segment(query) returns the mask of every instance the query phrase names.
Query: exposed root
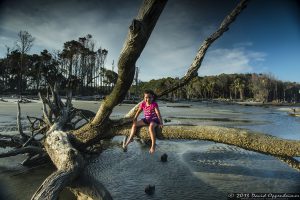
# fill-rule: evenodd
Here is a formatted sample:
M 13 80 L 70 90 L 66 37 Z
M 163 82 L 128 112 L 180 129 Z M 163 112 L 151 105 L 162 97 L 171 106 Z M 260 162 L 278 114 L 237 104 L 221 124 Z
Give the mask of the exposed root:
M 43 139 L 45 135 L 44 135 L 47 129 L 47 127 L 43 127 L 41 128 L 37 131 L 38 132 L 32 134 L 32 136 L 23 144 L 23 148 L 24 147 L 30 144 L 31 142 L 32 144 L 32 141 L 36 142 L 41 140 Z M 34 138 L 38 135 L 39 135 L 39 134 L 43 136 L 38 139 Z
M 42 100 L 43 106 L 43 119 L 45 120 L 43 120 L 47 125 L 49 127 L 53 124 L 51 118 L 52 120 L 52 115 L 54 108 L 51 104 L 50 106 L 50 103 L 48 103 L 49 109 L 50 107 L 51 112 L 48 112 L 46 105 L 47 103 L 44 97 L 39 93 L 40 99 Z
M 40 129 L 41 127 L 45 127 L 46 123 L 43 119 L 40 118 L 27 116 L 27 118 L 31 125 L 30 128 L 32 132 Z
M 34 195 L 33 194 L 32 200 L 52 200 L 57 199 L 60 193 L 73 179 L 73 174 L 79 174 L 78 170 L 72 171 L 74 170 L 69 170 L 65 169 L 67 170 L 59 170 L 51 174 L 42 184 L 38 189 Z
M 68 136 L 65 132 L 59 131 L 55 131 L 48 134 L 45 140 L 45 145 L 47 152 L 55 166 L 56 166 L 58 170 L 49 176 L 40 187 L 33 196 L 32 199 L 56 199 L 61 191 L 67 186 L 72 183 L 73 180 L 78 177 L 84 166 L 84 160 L 80 153 L 76 149 L 72 147 L 71 143 L 69 141 Z
M 26 135 L 23 131 L 22 125 L 21 122 L 21 111 L 19 102 L 17 103 L 18 107 L 17 122 L 17 127 L 20 135 L 23 141 L 25 141 L 30 137 Z

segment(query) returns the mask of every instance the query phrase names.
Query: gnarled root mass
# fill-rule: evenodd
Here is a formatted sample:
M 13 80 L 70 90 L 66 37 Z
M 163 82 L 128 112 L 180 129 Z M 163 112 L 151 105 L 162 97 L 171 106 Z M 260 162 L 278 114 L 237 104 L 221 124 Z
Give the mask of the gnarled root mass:
M 57 199 L 59 193 L 75 179 L 80 173 L 84 166 L 84 160 L 80 153 L 73 147 L 69 141 L 66 133 L 61 131 L 55 131 L 46 136 L 45 147 L 52 161 L 55 165 L 57 167 L 57 171 L 51 174 L 43 183 L 34 195 L 33 195 L 32 199 Z

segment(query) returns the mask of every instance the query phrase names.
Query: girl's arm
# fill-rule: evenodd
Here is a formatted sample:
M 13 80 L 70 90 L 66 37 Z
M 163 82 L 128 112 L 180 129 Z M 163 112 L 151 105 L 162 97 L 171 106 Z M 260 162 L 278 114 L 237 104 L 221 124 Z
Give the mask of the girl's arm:
M 136 121 L 139 115 L 142 111 L 142 110 L 139 106 L 139 108 L 136 113 L 133 119 L 133 121 Z
M 160 126 L 163 126 L 163 122 L 162 119 L 159 108 L 157 107 L 155 107 L 155 111 L 158 117 L 160 122 Z

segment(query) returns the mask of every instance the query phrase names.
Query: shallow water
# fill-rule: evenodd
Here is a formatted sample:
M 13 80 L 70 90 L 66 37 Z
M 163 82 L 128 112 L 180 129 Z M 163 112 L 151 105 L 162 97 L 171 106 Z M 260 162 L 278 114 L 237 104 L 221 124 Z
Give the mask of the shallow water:
M 130 144 L 126 153 L 119 147 L 123 137 L 117 137 L 110 141 L 113 145 L 98 157 L 91 160 L 87 170 L 103 183 L 111 193 L 114 199 L 216 199 L 227 199 L 227 194 L 233 192 L 297 192 L 300 188 L 300 173 L 275 158 L 257 153 L 244 150 L 237 147 L 205 141 L 158 141 L 157 152 L 153 155 L 149 155 L 147 146 L 137 141 Z M 285 109 L 273 107 L 267 108 L 232 105 L 189 103 L 190 107 L 169 107 L 173 104 L 159 102 L 161 112 L 164 118 L 172 120 L 165 125 L 178 124 L 214 125 L 220 126 L 245 128 L 274 135 L 282 138 L 300 140 L 300 118 L 288 116 Z M 53 167 L 45 167 L 28 170 L 18 164 L 23 160 L 22 155 L 14 158 L 0 160 L 0 185 L 2 192 L 9 196 L 9 199 L 29 199 L 33 193 L 46 177 L 53 171 Z M 15 121 L 17 111 L 15 103 L 0 103 L 0 134 L 16 134 Z M 21 104 L 23 122 L 26 123 L 26 115 L 39 116 L 41 112 L 41 104 L 37 103 Z M 96 111 L 99 106 L 98 102 L 80 102 L 74 102 L 75 107 Z M 122 116 L 133 106 L 124 104 L 115 108 L 112 117 L 117 118 Z M 148 196 L 144 193 L 144 189 L 147 184 L 156 185 L 156 190 L 154 196 Z M 160 163 L 160 156 L 164 153 L 168 153 L 168 163 Z M 66 194 L 61 199 L 69 199 Z

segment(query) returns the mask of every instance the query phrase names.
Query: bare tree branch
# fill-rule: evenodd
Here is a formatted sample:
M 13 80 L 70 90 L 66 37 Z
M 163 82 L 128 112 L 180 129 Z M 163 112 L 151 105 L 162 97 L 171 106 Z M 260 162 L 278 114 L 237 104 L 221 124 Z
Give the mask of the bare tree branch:
M 50 87 L 49 87 L 51 91 L 52 95 L 52 101 L 57 109 L 58 110 L 62 109 L 63 108 L 63 104 L 59 95 L 58 86 L 56 82 L 52 88 L 51 84 Z
M 119 58 L 118 65 L 118 77 L 117 82 L 113 90 L 109 96 L 105 100 L 101 105 L 92 123 L 94 125 L 98 125 L 105 121 L 110 115 L 114 106 L 115 106 L 123 100 L 126 94 L 132 83 L 134 77 L 135 71 L 135 64 L 145 46 L 160 15 L 166 4 L 167 0 L 145 0 L 139 11 L 137 18 L 133 20 L 131 25 L 130 25 L 128 34 Z
M 23 145 L 23 147 L 25 147 L 30 144 L 31 141 L 36 139 L 34 139 L 37 135 L 41 134 L 46 131 L 47 127 L 45 126 L 41 128 L 28 139 Z
M 66 107 L 70 108 L 73 107 L 72 104 L 72 90 L 70 89 L 67 90 L 67 96 L 66 94 L 67 98 L 66 103 L 65 102 Z
M 48 111 L 47 112 L 46 102 L 43 96 L 39 93 L 39 96 L 42 102 L 43 106 L 43 118 L 46 120 L 44 120 L 49 127 L 53 124 L 52 123 L 50 119 L 48 118 L 50 117 Z M 50 109 L 51 109 L 51 108 L 49 105 Z
M 239 3 L 233 10 L 223 21 L 220 26 L 218 30 L 208 37 L 202 44 L 195 58 L 187 72 L 184 77 L 180 79 L 178 83 L 173 85 L 172 87 L 165 90 L 158 94 L 157 95 L 158 98 L 163 96 L 171 92 L 180 88 L 189 83 L 192 79 L 198 75 L 198 71 L 200 67 L 207 50 L 212 43 L 219 38 L 222 34 L 228 30 L 229 30 L 229 26 L 246 6 L 248 2 L 248 0 L 243 0 L 239 2 Z M 125 118 L 133 118 L 139 106 L 137 105 L 129 111 L 125 116 Z
M 19 101 L 17 103 L 18 107 L 17 122 L 17 124 L 18 130 L 21 136 L 22 140 L 25 140 L 23 141 L 27 140 L 28 136 L 25 134 L 24 134 L 21 122 L 21 111 Z
M 163 96 L 181 87 L 182 87 L 188 83 L 195 77 L 198 75 L 198 71 L 200 67 L 207 50 L 213 42 L 223 35 L 223 33 L 229 30 L 229 26 L 236 18 L 246 6 L 248 2 L 248 0 L 243 0 L 238 3 L 238 4 L 229 15 L 226 16 L 226 17 L 221 24 L 218 30 L 208 37 L 202 44 L 195 58 L 187 72 L 184 77 L 180 79 L 180 80 L 177 84 L 170 88 L 169 88 L 162 92 L 157 95 L 159 97 Z

